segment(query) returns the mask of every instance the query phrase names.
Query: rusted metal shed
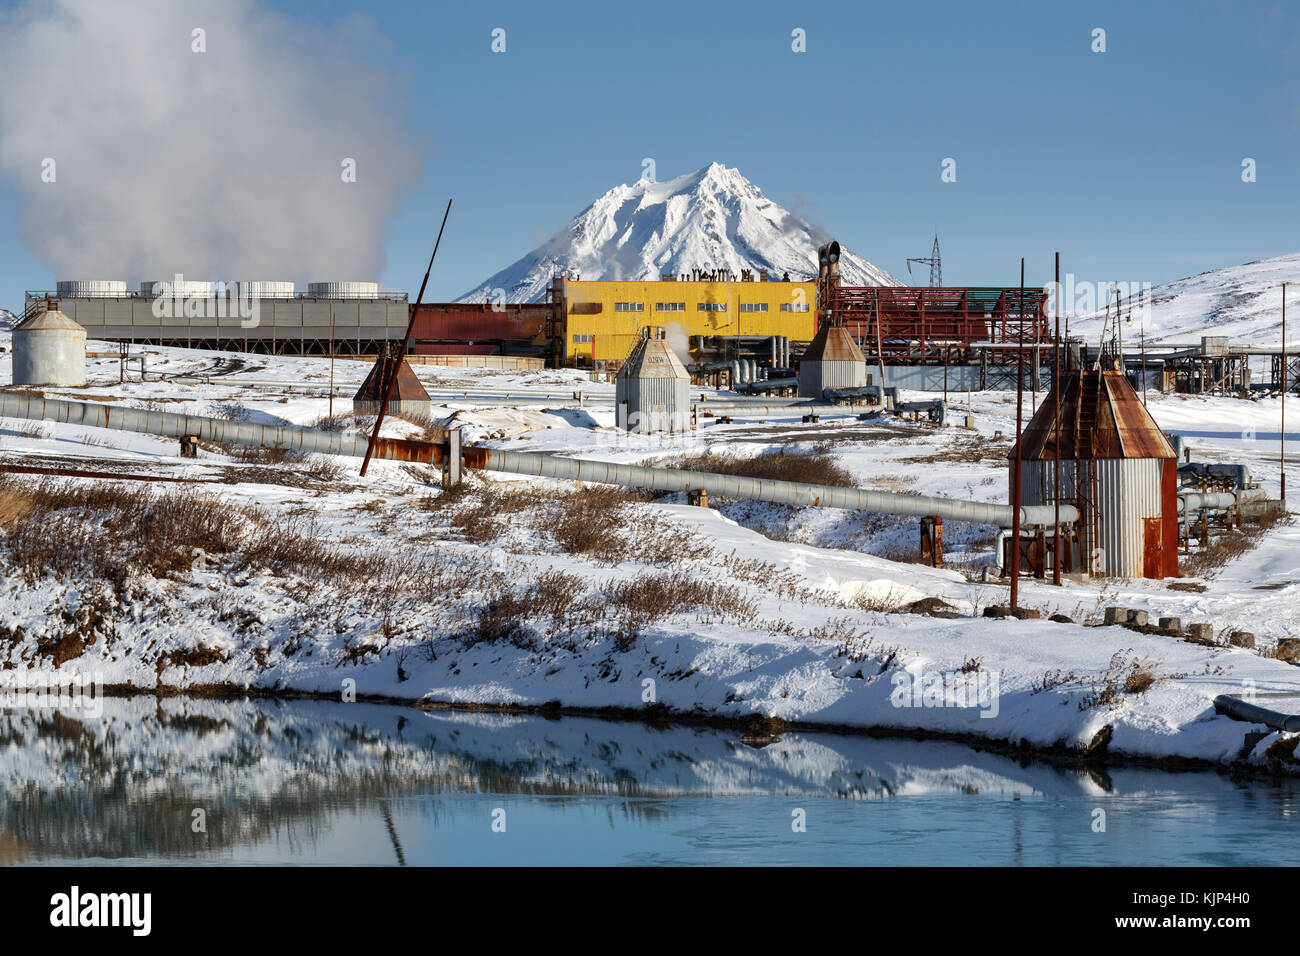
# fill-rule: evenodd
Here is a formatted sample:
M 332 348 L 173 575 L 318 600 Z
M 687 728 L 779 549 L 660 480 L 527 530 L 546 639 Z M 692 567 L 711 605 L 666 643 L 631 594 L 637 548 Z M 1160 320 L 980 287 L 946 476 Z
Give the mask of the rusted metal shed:
M 405 358 L 385 352 L 377 356 L 374 366 L 353 399 L 353 412 L 359 415 L 378 415 L 383 398 L 383 389 L 392 373 L 393 365 L 397 363 L 397 379 L 388 408 L 388 414 L 429 416 L 431 409 L 431 399 Z
M 817 332 L 801 359 L 798 372 L 799 396 L 819 399 L 825 390 L 865 386 L 867 375 L 865 357 L 846 329 L 839 323 L 827 323 Z
M 1049 505 L 1055 501 L 1056 458 L 1060 457 L 1060 502 L 1078 506 L 1080 518 L 1072 553 L 1066 556 L 1070 566 L 1101 576 L 1161 578 L 1178 576 L 1177 457 L 1171 444 L 1152 418 L 1113 357 L 1105 356 L 1093 368 L 1076 368 L 1063 375 L 1059 388 L 1054 386 L 1023 432 L 1020 445 L 1022 505 Z

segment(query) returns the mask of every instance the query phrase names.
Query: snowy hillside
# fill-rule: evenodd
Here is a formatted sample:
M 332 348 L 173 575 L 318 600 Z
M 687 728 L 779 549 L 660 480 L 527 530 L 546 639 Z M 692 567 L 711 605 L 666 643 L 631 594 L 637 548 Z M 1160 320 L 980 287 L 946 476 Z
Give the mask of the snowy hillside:
M 1228 336 L 1233 343 L 1265 345 L 1281 343 L 1281 283 L 1289 282 L 1288 299 L 1294 321 L 1300 320 L 1300 252 L 1226 268 L 1218 269 L 1156 287 L 1135 302 L 1132 324 L 1125 322 L 1124 339 L 1135 341 L 1144 328 L 1148 342 L 1195 343 L 1203 335 Z M 1104 310 L 1071 319 L 1070 331 L 1092 341 L 1101 335 L 1106 314 Z M 1128 302 L 1123 302 L 1127 319 Z
M 10 330 L 19 323 L 20 317 L 8 310 L 4 309 L 0 309 L 0 330 Z
M 611 189 L 544 244 L 466 293 L 460 301 L 483 301 L 492 289 L 503 288 L 508 302 L 540 301 L 557 268 L 584 279 L 657 280 L 662 273 L 683 273 L 694 269 L 766 269 L 778 276 L 786 272 L 796 279 L 813 279 L 817 271 L 816 250 L 828 237 L 817 228 L 768 199 L 737 170 L 717 163 L 665 182 L 640 181 Z M 900 285 L 899 279 L 845 249 L 840 262 L 845 285 Z

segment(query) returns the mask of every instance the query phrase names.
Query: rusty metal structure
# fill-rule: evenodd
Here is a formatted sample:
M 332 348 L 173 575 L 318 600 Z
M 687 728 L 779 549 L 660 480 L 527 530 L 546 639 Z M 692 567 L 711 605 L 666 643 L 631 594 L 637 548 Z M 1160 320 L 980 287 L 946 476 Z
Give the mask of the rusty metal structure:
M 1074 533 L 1061 549 L 1064 570 L 1084 569 L 1097 576 L 1164 578 L 1178 576 L 1179 515 L 1178 460 L 1172 445 L 1149 414 L 1113 355 L 1104 355 L 1094 366 L 1070 368 L 1044 399 L 1023 433 L 1019 446 L 1023 506 L 1070 503 L 1081 516 Z M 1026 567 L 1041 578 L 1049 562 L 1044 535 L 1037 535 L 1007 567 Z
M 1045 345 L 1052 341 L 1046 309 L 1047 294 L 1042 288 L 841 286 L 836 285 L 828 312 L 843 323 L 871 361 L 878 359 L 889 365 L 927 365 L 962 364 L 985 360 L 996 364 L 1011 363 L 1020 346 Z
M 431 398 L 404 357 L 399 355 L 394 348 L 389 348 L 378 356 L 372 368 L 353 399 L 353 410 L 356 415 L 378 415 L 383 402 L 385 388 L 391 377 L 395 375 L 396 380 L 387 410 L 396 415 L 429 415 L 431 408 Z

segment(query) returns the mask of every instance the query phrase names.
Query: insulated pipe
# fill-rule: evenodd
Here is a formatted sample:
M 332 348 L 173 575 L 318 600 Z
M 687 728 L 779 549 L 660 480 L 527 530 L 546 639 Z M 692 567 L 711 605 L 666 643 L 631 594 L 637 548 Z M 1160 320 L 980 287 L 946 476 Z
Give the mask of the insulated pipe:
M 1224 694 L 1214 698 L 1215 711 L 1235 719 L 1255 723 L 1261 723 L 1276 730 L 1291 733 L 1300 732 L 1300 715 L 1288 714 L 1267 708 L 1237 695 Z M 1267 693 L 1256 692 L 1253 696 L 1254 700 L 1277 698 L 1295 699 L 1299 695 L 1289 692 Z
M 1007 526 L 1013 518 L 1011 506 L 935 497 L 910 495 L 672 469 L 647 467 L 473 447 L 462 450 L 465 468 L 669 491 L 706 491 L 714 495 L 791 504 L 862 510 L 905 516 L 937 515 L 946 519 Z M 368 443 L 366 436 L 284 425 L 266 425 L 7 393 L 0 395 L 0 417 L 53 421 L 85 426 L 176 437 L 191 435 L 201 439 L 364 458 Z M 378 438 L 371 457 L 440 464 L 445 454 L 438 443 Z M 1051 525 L 1054 506 L 1040 505 L 1021 508 L 1021 524 Z M 1074 523 L 1079 517 L 1074 506 L 1061 506 L 1061 521 Z
M 53 421 L 92 427 L 174 437 L 194 436 L 203 440 L 363 458 L 368 444 L 367 436 L 287 425 L 267 425 L 93 403 L 44 398 L 14 393 L 0 394 L 0 417 Z M 396 460 L 434 462 L 440 460 L 440 447 L 428 442 L 380 438 L 376 444 L 374 456 Z
M 936 515 L 946 519 L 998 525 L 1009 525 L 1013 516 L 1011 506 L 928 496 L 918 496 L 768 479 L 759 479 L 677 469 L 656 468 L 493 449 L 474 448 L 464 450 L 466 466 L 491 471 L 666 491 L 705 491 L 712 495 L 797 505 L 829 507 L 906 516 Z M 1046 505 L 1021 508 L 1022 523 L 1033 525 L 1051 524 L 1055 507 Z M 1073 506 L 1062 506 L 1062 521 L 1076 522 L 1078 513 Z
M 1178 497 L 1178 509 L 1180 513 L 1188 513 L 1207 509 L 1212 510 L 1222 510 L 1237 507 L 1238 503 L 1243 503 L 1263 499 L 1265 495 L 1263 489 L 1243 489 L 1236 492 L 1181 492 Z
M 694 405 L 694 410 L 698 413 L 711 412 L 717 415 L 773 417 L 793 417 L 807 414 L 851 416 L 867 411 L 880 410 L 880 405 L 859 404 L 855 406 L 823 403 L 797 405 L 733 403 L 729 402 L 711 402 Z

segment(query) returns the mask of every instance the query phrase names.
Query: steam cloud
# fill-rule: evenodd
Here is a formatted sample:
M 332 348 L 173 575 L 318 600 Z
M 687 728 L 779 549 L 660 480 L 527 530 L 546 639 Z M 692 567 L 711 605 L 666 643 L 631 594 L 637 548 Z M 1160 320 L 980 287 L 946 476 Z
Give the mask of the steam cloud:
M 165 279 L 180 271 L 190 279 L 376 279 L 384 266 L 381 236 L 391 212 L 418 179 L 419 158 L 382 64 L 392 59 L 366 22 L 352 18 L 325 29 L 284 20 L 260 9 L 256 0 L 126 0 L 32 0 L 0 21 L 0 61 L 8 67 L 0 91 L 0 169 L 21 195 L 20 232 L 29 249 L 61 278 Z M 355 160 L 356 182 L 343 182 L 344 159 Z M 194 52 L 194 29 L 203 29 L 207 52 Z M 47 159 L 54 160 L 55 182 L 42 181 Z

